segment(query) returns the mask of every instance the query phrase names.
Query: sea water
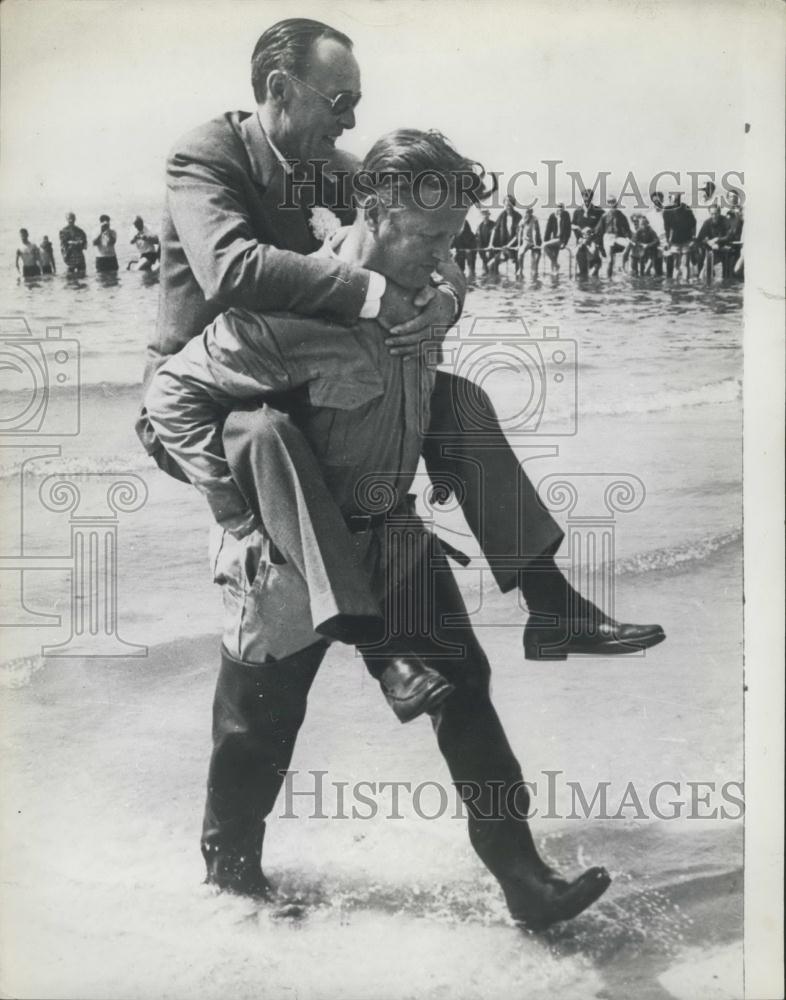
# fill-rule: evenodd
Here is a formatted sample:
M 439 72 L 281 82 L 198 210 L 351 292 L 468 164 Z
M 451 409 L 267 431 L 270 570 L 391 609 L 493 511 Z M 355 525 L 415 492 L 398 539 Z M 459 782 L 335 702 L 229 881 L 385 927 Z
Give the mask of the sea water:
M 580 498 L 556 515 L 580 539 L 599 527 L 614 538 L 607 597 L 622 620 L 661 622 L 668 640 L 642 657 L 536 664 L 523 660 L 520 631 L 527 616 L 513 595 L 498 595 L 456 511 L 432 511 L 442 534 L 474 558 L 459 580 L 492 664 L 494 700 L 528 778 L 540 784 L 533 830 L 545 853 L 569 873 L 591 863 L 606 863 L 615 879 L 604 899 L 581 918 L 540 938 L 523 937 L 508 921 L 498 889 L 469 849 L 463 822 L 447 811 L 427 821 L 405 796 L 397 819 L 381 804 L 374 817 L 337 818 L 336 782 L 450 782 L 426 720 L 399 727 L 350 649 L 334 647 L 319 673 L 292 766 L 306 792 L 316 770 L 327 771 L 329 815 L 315 818 L 307 794 L 289 819 L 278 806 L 266 838 L 266 871 L 285 888 L 312 900 L 310 915 L 298 924 L 280 923 L 253 903 L 217 897 L 202 885 L 198 838 L 220 624 L 220 599 L 207 574 L 205 504 L 196 492 L 161 475 L 143 454 L 133 433 L 146 341 L 155 325 L 158 288 L 153 276 L 121 270 L 115 279 L 89 275 L 16 282 L 7 252 L 0 270 L 4 323 L 25 318 L 35 339 L 56 327 L 80 348 L 79 382 L 52 388 L 65 419 L 79 399 L 79 434 L 34 439 L 50 447 L 31 453 L 32 438 L 5 433 L 0 450 L 4 523 L 2 556 L 41 558 L 41 569 L 3 572 L 4 751 L 2 969 L 4 996 L 152 997 L 526 997 L 739 996 L 741 915 L 741 821 L 721 815 L 718 788 L 742 778 L 741 537 L 742 285 L 617 275 L 574 281 L 564 259 L 559 276 L 480 278 L 470 289 L 461 325 L 445 342 L 445 365 L 484 384 L 534 483 L 570 482 Z M 41 507 L 41 486 L 50 478 L 98 476 L 140 479 L 141 506 L 117 517 L 117 633 L 147 655 L 99 659 L 41 656 L 41 647 L 67 640 L 72 617 L 68 514 Z M 710 805 L 669 820 L 651 815 L 646 796 L 660 782 L 678 783 L 684 799 L 691 783 L 715 783 Z M 588 793 L 608 782 L 608 814 L 571 818 L 571 781 Z M 10 427 L 29 388 L 14 367 L 4 369 L 3 428 Z M 57 224 L 32 212 L 17 223 L 57 243 Z M 633 499 L 609 512 L 606 487 L 614 481 Z M 645 815 L 621 801 L 630 782 L 643 800 Z M 104 209 L 76 207 L 81 226 Z M 542 798 L 549 779 L 555 783 L 552 814 Z

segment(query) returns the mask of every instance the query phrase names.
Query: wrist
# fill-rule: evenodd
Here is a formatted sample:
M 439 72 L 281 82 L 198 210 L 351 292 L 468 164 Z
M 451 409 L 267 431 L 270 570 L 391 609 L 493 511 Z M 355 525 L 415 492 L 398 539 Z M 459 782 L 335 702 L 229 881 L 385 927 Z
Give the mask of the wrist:
M 444 282 L 439 285 L 439 291 L 451 298 L 453 307 L 451 315 L 450 326 L 455 325 L 461 315 L 462 305 L 460 298 L 454 288 L 448 282 Z

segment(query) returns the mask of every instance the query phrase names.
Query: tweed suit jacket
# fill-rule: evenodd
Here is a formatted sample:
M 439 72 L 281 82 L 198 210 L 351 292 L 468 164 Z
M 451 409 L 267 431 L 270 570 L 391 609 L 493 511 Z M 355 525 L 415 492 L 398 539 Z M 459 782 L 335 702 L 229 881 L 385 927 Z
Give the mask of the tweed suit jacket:
M 226 309 L 235 307 L 258 311 L 284 311 L 354 323 L 366 298 L 370 272 L 327 257 L 306 257 L 322 243 L 311 233 L 301 195 L 271 148 L 256 114 L 229 112 L 189 132 L 174 147 L 167 158 L 167 198 L 161 230 L 161 268 L 158 322 L 148 346 L 144 385 L 164 359 L 178 351 Z M 160 445 L 143 411 L 136 427 L 148 453 L 160 453 Z M 335 167 L 352 174 L 357 164 L 347 155 L 339 153 Z

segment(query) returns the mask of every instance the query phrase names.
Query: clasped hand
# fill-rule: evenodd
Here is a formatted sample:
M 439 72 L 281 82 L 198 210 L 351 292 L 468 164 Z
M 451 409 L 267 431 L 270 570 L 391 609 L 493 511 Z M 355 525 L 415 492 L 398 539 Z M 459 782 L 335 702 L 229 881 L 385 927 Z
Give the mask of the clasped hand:
M 446 330 L 455 320 L 456 301 L 451 293 L 434 286 L 426 286 L 414 292 L 397 285 L 388 279 L 386 289 L 382 299 L 378 321 L 387 331 L 385 342 L 391 355 L 406 358 L 418 356 L 421 342 L 428 340 L 442 339 Z

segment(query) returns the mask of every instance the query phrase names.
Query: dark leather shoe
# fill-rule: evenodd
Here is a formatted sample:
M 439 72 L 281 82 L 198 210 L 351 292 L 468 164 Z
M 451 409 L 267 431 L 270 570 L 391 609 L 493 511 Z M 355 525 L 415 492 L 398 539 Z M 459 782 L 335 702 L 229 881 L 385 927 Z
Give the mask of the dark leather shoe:
M 400 722 L 405 723 L 425 713 L 434 711 L 455 689 L 440 673 L 424 664 L 416 656 L 393 656 L 379 675 L 379 681 L 384 695 Z
M 514 885 L 502 885 L 511 916 L 522 930 L 540 932 L 559 922 L 573 919 L 599 899 L 611 884 L 611 878 L 605 867 L 591 867 L 573 881 L 556 878 L 543 880 L 522 878 Z
M 564 660 L 569 655 L 577 654 L 607 656 L 630 654 L 655 646 L 666 639 L 662 626 L 656 624 L 644 625 L 621 623 L 609 620 L 599 622 L 593 619 L 579 619 L 548 626 L 528 621 L 523 638 L 525 658 L 531 660 Z

